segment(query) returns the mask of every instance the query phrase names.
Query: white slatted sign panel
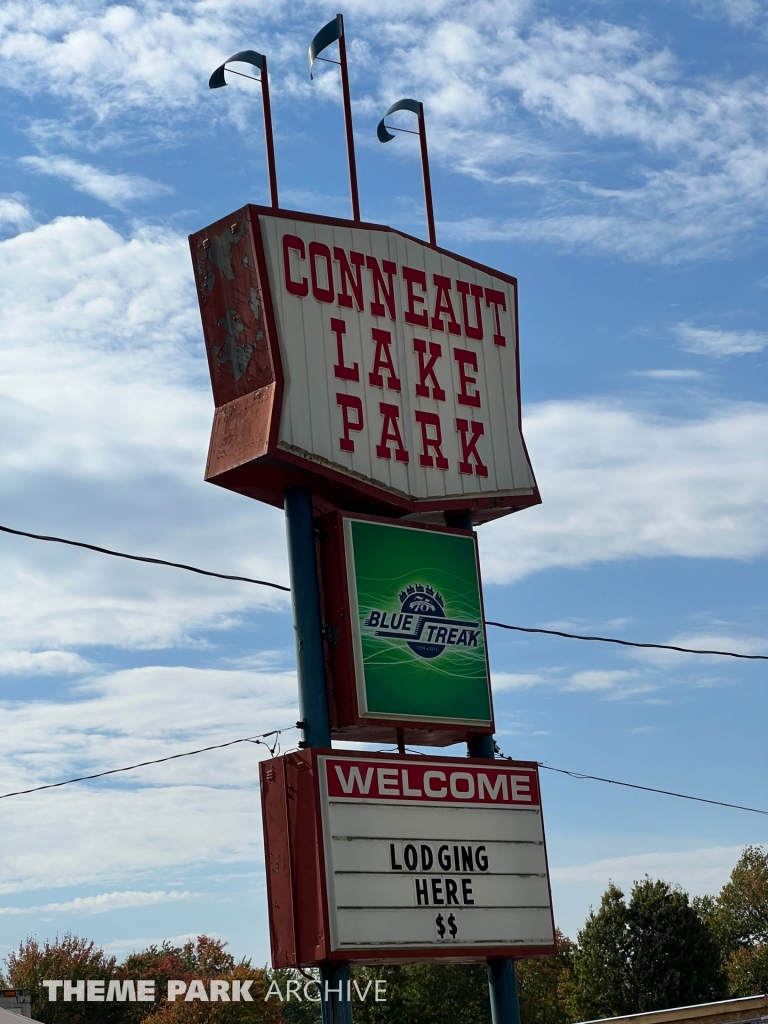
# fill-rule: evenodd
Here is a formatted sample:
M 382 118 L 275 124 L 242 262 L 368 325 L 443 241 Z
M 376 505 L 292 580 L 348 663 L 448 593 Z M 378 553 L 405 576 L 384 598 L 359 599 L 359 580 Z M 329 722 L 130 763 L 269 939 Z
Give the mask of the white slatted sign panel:
M 318 760 L 332 949 L 445 947 L 446 943 L 464 947 L 552 947 L 554 936 L 538 783 L 535 770 L 440 761 L 408 761 L 322 756 Z
M 518 361 L 515 286 L 506 280 L 392 231 L 259 215 L 286 384 L 278 446 L 357 479 L 367 480 L 416 500 L 474 495 L 530 494 L 536 487 L 519 428 Z

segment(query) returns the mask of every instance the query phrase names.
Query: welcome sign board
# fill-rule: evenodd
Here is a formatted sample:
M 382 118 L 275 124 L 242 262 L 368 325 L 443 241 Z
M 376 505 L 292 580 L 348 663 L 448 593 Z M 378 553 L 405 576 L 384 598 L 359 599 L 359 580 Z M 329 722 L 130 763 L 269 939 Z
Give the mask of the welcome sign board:
M 476 523 L 540 502 L 521 431 L 518 360 L 517 290 L 516 279 L 385 227 L 249 205 L 190 238 L 216 408 L 206 476 L 211 481 L 280 506 L 285 485 L 308 485 L 306 473 L 314 476 L 312 486 L 326 506 L 436 519 L 452 508 L 471 511 Z
M 464 962 L 494 956 L 522 957 L 556 952 L 537 768 L 534 764 L 312 750 L 263 763 L 262 779 L 270 906 L 273 913 L 272 954 L 274 967 L 305 965 L 333 958 L 372 962 L 445 958 Z M 287 847 L 276 823 L 287 818 L 290 843 Z M 310 887 L 319 888 L 320 898 L 310 899 Z
M 324 618 L 332 635 L 328 653 L 334 735 L 338 737 L 391 740 L 393 726 L 405 729 L 407 741 L 441 746 L 468 738 L 468 734 L 493 731 L 493 715 L 477 545 L 474 534 L 442 527 L 389 521 L 336 513 L 322 519 L 320 551 L 324 585 Z

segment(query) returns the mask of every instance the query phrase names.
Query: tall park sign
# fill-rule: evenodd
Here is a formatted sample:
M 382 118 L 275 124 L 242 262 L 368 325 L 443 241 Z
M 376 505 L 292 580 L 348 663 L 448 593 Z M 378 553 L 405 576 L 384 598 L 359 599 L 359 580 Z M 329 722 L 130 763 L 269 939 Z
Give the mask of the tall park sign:
M 342 507 L 441 522 L 446 511 L 470 509 L 477 524 L 541 501 L 521 432 L 516 279 L 388 228 L 248 205 L 190 238 L 216 408 L 206 475 L 207 480 L 282 507 L 285 485 L 312 483 L 320 508 Z
M 520 1024 L 512 958 L 556 951 L 536 764 L 495 759 L 493 710 L 477 546 L 472 527 L 541 502 L 521 430 L 516 279 L 436 245 L 423 105 L 412 98 L 396 101 L 385 116 L 408 110 L 418 118 L 429 242 L 360 218 L 343 18 L 339 15 L 316 35 L 309 48 L 310 69 L 321 52 L 337 41 L 349 160 L 352 220 L 279 209 L 265 55 L 241 50 L 212 73 L 210 88 L 225 86 L 227 63 L 240 62 L 259 69 L 272 206 L 247 205 L 189 237 L 215 406 L 206 480 L 286 510 L 304 749 L 263 763 L 261 782 L 273 966 L 316 966 L 338 998 L 322 1005 L 324 1024 L 349 1024 L 348 961 L 487 960 L 495 1024 Z M 466 741 L 470 758 L 407 755 L 404 744 L 435 748 Z M 333 749 L 332 739 L 397 744 L 397 755 Z M 384 144 L 398 128 L 381 120 L 376 133 Z

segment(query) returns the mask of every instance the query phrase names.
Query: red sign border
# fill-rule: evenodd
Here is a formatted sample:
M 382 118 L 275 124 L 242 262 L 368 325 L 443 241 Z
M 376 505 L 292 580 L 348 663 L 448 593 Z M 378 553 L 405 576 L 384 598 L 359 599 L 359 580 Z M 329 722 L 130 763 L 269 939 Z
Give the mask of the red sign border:
M 517 278 L 388 226 L 250 204 L 188 237 L 199 290 L 201 286 L 197 265 L 201 252 L 208 248 L 215 228 L 225 231 L 244 217 L 256 261 L 256 274 L 266 321 L 266 339 L 275 373 L 268 400 L 255 409 L 251 391 L 226 404 L 217 404 L 205 476 L 206 480 L 281 508 L 286 486 L 305 486 L 316 492 L 316 506 L 321 513 L 337 508 L 390 516 L 419 515 L 434 519 L 452 511 L 470 512 L 476 525 L 542 502 L 522 430 Z M 532 493 L 484 497 L 480 494 L 450 498 L 409 499 L 369 481 L 365 481 L 276 447 L 285 384 L 260 222 L 260 215 L 334 226 L 391 232 L 509 283 L 514 291 L 516 380 L 518 407 L 518 424 L 524 452 L 534 480 Z M 234 466 L 231 457 L 217 457 L 224 436 L 233 429 L 248 437 L 250 451 Z M 212 365 L 211 350 L 206 337 L 209 361 Z M 203 315 L 204 334 L 208 328 Z
M 260 771 L 271 944 L 273 968 L 317 966 L 327 961 L 349 961 L 368 965 L 428 962 L 478 963 L 497 958 L 523 959 L 557 954 L 556 938 L 552 946 L 459 947 L 446 945 L 425 952 L 423 947 L 403 949 L 329 950 L 330 932 L 325 851 L 324 847 L 318 757 L 385 760 L 405 764 L 424 760 L 424 756 L 318 748 L 310 748 L 260 763 Z M 530 769 L 536 774 L 553 933 L 556 937 L 552 903 L 545 829 L 537 762 L 504 760 L 504 766 Z M 310 786 L 315 814 L 300 814 L 301 794 L 296 792 L 289 800 L 289 767 L 304 792 L 304 802 L 309 795 Z M 490 767 L 489 759 L 427 756 L 427 760 L 458 766 L 472 765 Z M 314 850 L 315 871 L 297 870 L 295 859 L 299 845 L 306 863 L 308 851 Z M 293 883 L 288 898 L 287 871 Z M 289 948 L 281 946 L 279 935 Z
M 397 730 L 403 730 L 404 742 L 411 745 L 444 747 L 459 742 L 471 742 L 477 735 L 494 735 L 495 723 L 492 682 L 488 684 L 492 719 L 488 725 L 479 724 L 471 726 L 437 720 L 378 718 L 374 715 L 360 716 L 358 706 L 355 663 L 349 610 L 350 606 L 349 585 L 343 531 L 343 519 L 352 519 L 457 535 L 467 538 L 468 532 L 439 524 L 430 524 L 338 511 L 318 519 L 320 530 L 320 581 L 324 623 L 337 631 L 331 642 L 326 636 L 327 691 L 329 695 L 332 735 L 335 739 L 366 742 L 395 742 Z M 481 568 L 477 536 L 472 533 L 479 581 L 483 634 L 490 681 L 490 673 Z

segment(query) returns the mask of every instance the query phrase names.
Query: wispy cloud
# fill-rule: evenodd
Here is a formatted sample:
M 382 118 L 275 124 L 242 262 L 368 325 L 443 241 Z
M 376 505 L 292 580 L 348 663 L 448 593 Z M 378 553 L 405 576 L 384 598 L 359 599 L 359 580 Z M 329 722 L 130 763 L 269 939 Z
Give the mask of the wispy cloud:
M 139 907 L 147 907 L 163 903 L 185 901 L 194 898 L 196 894 L 188 892 L 156 890 L 151 892 L 133 891 L 112 892 L 88 897 L 78 897 L 68 901 L 58 903 L 54 902 L 36 906 L 16 907 L 12 906 L 0 907 L 0 915 L 23 915 L 32 914 L 53 915 L 74 913 L 97 914 Z
M 89 194 L 111 206 L 122 208 L 133 201 L 170 193 L 174 190 L 168 186 L 137 175 L 110 173 L 88 164 L 64 156 L 28 156 L 20 158 L 22 165 L 35 172 L 66 180 L 78 191 Z
M 546 681 L 542 675 L 534 673 L 519 673 L 499 672 L 493 671 L 492 676 L 493 689 L 498 692 L 525 689 L 540 685 Z
M 33 218 L 29 209 L 21 196 L 12 195 L 10 196 L 0 196 L 0 230 L 11 228 L 22 230 L 32 226 Z
M 471 218 L 440 227 L 446 238 L 537 241 L 563 250 L 615 254 L 629 261 L 678 261 L 731 254 L 738 239 L 761 237 L 768 205 L 768 168 L 764 162 L 768 77 L 762 70 L 741 77 L 690 72 L 666 38 L 606 19 L 554 17 L 529 0 L 502 0 L 492 5 L 461 0 L 405 1 L 389 5 L 385 22 L 375 4 L 353 3 L 356 105 L 362 120 L 370 120 L 399 94 L 419 95 L 426 105 L 434 161 L 486 184 L 521 212 L 495 219 Z M 9 88 L 51 93 L 78 119 L 92 119 L 95 147 L 110 132 L 150 131 L 167 141 L 183 122 L 211 132 L 212 115 L 231 118 L 243 132 L 253 131 L 252 113 L 244 95 L 233 89 L 226 106 L 212 107 L 204 86 L 211 69 L 237 44 L 249 9 L 237 0 L 212 8 L 203 0 L 186 5 L 183 13 L 163 3 L 95 9 L 88 4 L 25 4 L 10 2 L 0 34 Z M 277 102 L 337 103 L 339 92 L 331 76 L 320 75 L 311 91 L 303 71 L 308 37 L 327 12 L 319 2 L 293 10 L 274 0 L 260 8 L 263 47 L 271 53 Z M 59 157 L 47 168 L 111 203 L 128 203 L 159 186 L 125 174 L 107 181 L 98 169 Z M 746 25 L 755 13 L 755 0 L 702 0 L 702 7 Z M 388 150 L 384 160 L 410 159 Z M 610 153 L 610 182 L 602 176 Z
M 639 672 L 624 670 L 587 670 L 572 674 L 566 689 L 593 691 L 606 691 L 615 689 L 618 684 L 622 684 L 629 680 L 638 679 Z
M 170 230 L 136 230 L 126 238 L 99 219 L 62 218 L 0 242 L 0 321 L 4 326 L 0 359 L 0 468 L 5 475 L 4 522 L 180 561 L 282 582 L 287 576 L 281 513 L 201 484 L 212 409 L 186 239 Z M 3 539 L 3 573 L 0 582 L 0 651 L 57 651 L 88 643 L 151 646 L 188 640 L 198 629 L 231 626 L 248 607 L 285 608 L 285 600 L 264 588 L 214 585 L 171 570 L 136 569 L 124 563 L 7 536 Z M 243 545 L 238 539 L 256 529 L 260 544 Z M 210 529 L 224 515 L 227 530 Z M 29 658 L 12 664 L 32 670 Z
M 247 743 L 150 766 L 94 784 L 85 783 L 0 801 L 4 842 L 0 848 L 0 892 L 7 893 L 64 886 L 90 886 L 122 878 L 124 884 L 153 872 L 203 863 L 222 865 L 259 862 L 261 841 L 253 804 L 260 760 L 269 754 L 266 747 Z M 76 683 L 47 700 L 3 702 L 4 741 L 0 750 L 0 773 L 4 793 L 145 761 L 293 724 L 297 714 L 295 672 L 221 671 L 166 666 L 123 670 Z M 71 909 L 89 913 L 166 899 L 157 893 L 131 892 L 79 898 Z M 291 746 L 297 734 L 291 730 L 283 736 L 284 749 Z M 167 899 L 191 898 L 185 893 Z
M 745 331 L 724 330 L 718 327 L 699 328 L 687 322 L 674 325 L 673 331 L 683 349 L 693 353 L 718 358 L 762 351 L 768 344 L 768 333 L 751 330 Z
M 647 875 L 681 884 L 690 891 L 715 891 L 724 884 L 742 851 L 742 846 L 718 846 L 685 851 L 675 851 L 609 858 L 594 861 L 581 865 L 552 867 L 551 872 L 553 881 L 559 885 L 595 882 L 606 885 L 610 879 L 625 887 Z
M 734 26 L 746 28 L 753 27 L 765 14 L 765 7 L 757 0 L 689 0 L 689 5 L 698 10 L 706 17 L 714 19 L 724 19 Z
M 6 675 L 25 675 L 82 674 L 92 668 L 91 663 L 79 655 L 73 652 L 51 650 L 34 652 L 9 650 L 4 652 L 0 652 L 0 672 Z
M 528 407 L 524 410 L 525 435 L 544 500 L 542 505 L 483 528 L 479 535 L 486 582 L 506 582 L 549 566 L 581 565 L 624 558 L 676 556 L 696 558 L 753 558 L 768 552 L 768 513 L 764 499 L 768 486 L 768 408 L 760 404 L 733 403 L 713 408 L 710 415 L 698 419 L 667 418 L 597 398 L 589 401 L 556 401 Z
M 689 380 L 700 379 L 706 375 L 701 371 L 690 369 L 652 369 L 654 370 L 632 371 L 632 376 L 642 378 L 673 381 L 678 380 Z

